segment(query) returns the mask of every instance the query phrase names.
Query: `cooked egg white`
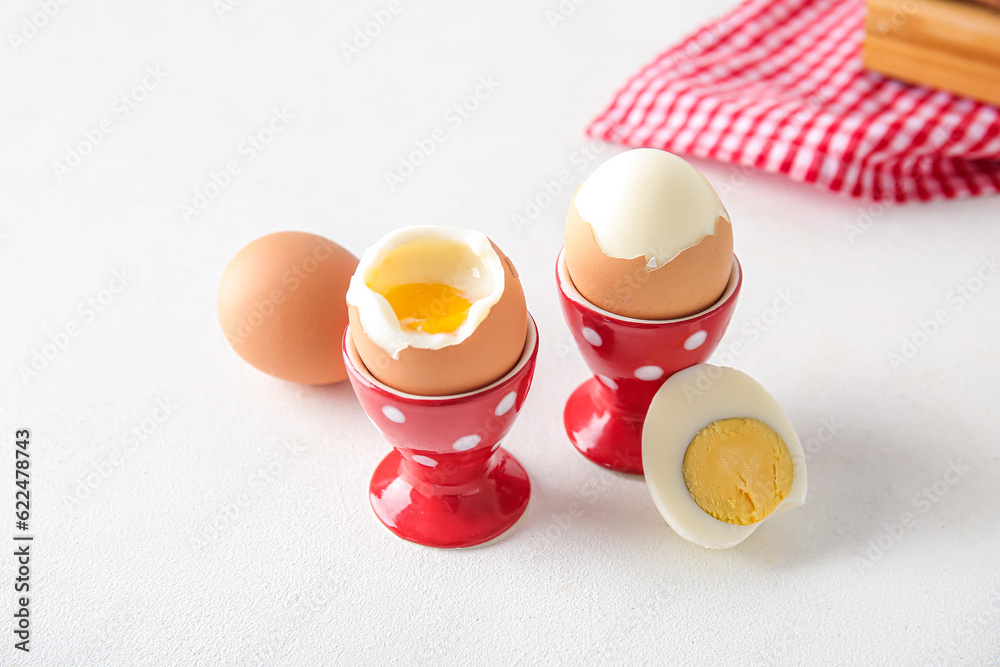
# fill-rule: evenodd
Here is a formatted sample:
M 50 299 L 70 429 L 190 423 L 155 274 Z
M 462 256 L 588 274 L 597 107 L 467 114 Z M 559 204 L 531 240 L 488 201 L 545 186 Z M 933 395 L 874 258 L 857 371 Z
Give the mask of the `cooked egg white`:
M 351 281 L 347 296 L 348 305 L 357 307 L 361 323 L 367 336 L 396 360 L 404 348 L 437 349 L 458 344 L 470 337 L 504 293 L 505 281 L 503 265 L 488 238 L 480 232 L 444 226 L 414 226 L 400 229 L 387 235 L 366 250 Z
M 718 218 L 729 220 L 729 215 L 715 191 L 702 174 L 689 163 L 678 156 L 662 150 L 642 148 L 627 151 L 612 157 L 595 170 L 579 188 L 574 198 L 576 209 L 581 217 L 588 223 L 601 250 L 608 256 L 623 259 L 645 258 L 647 270 L 651 271 L 668 263 L 683 251 L 699 243 L 705 236 L 715 234 Z

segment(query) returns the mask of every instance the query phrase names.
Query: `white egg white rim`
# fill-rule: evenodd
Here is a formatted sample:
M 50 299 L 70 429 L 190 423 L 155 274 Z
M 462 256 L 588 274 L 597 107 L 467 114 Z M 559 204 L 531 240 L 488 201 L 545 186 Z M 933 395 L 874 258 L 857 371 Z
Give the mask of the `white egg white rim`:
M 408 347 L 419 349 L 435 349 L 460 344 L 470 337 L 504 294 L 506 278 L 503 263 L 486 235 L 478 231 L 449 226 L 422 225 L 401 228 L 387 234 L 365 250 L 351 279 L 346 295 L 348 305 L 356 307 L 362 328 L 367 336 L 394 359 L 398 359 L 400 352 Z M 409 242 L 434 238 L 453 240 L 464 245 L 486 265 L 493 281 L 493 288 L 490 293 L 477 298 L 471 304 L 466 318 L 454 332 L 430 333 L 404 330 L 386 298 L 368 285 L 368 271 L 380 266 L 391 251 Z
M 680 318 L 655 320 L 634 318 L 621 315 L 608 311 L 597 306 L 588 300 L 578 291 L 569 274 L 565 259 L 565 246 L 560 251 L 557 260 L 557 272 L 561 289 L 571 300 L 612 320 L 642 324 L 659 324 L 683 322 L 701 317 L 721 307 L 732 295 L 740 281 L 741 275 L 741 266 L 734 253 L 730 277 L 725 289 L 721 296 L 714 304 L 699 312 Z
M 403 392 L 385 384 L 374 377 L 361 359 L 350 332 L 350 325 L 346 328 L 345 337 L 345 347 L 349 360 L 355 371 L 365 379 L 381 389 L 396 396 L 415 402 L 423 401 L 438 402 L 463 398 L 490 390 L 506 382 L 523 369 L 533 354 L 538 342 L 537 327 L 532 316 L 528 313 L 528 327 L 525 343 L 518 361 L 512 369 L 502 377 L 484 387 L 457 394 L 434 396 L 427 396 Z
M 778 403 L 756 380 L 736 369 L 700 364 L 676 373 L 663 384 L 654 397 L 647 414 L 642 432 L 642 462 L 648 489 L 658 510 L 673 530 L 684 539 L 708 548 L 721 549 L 737 545 L 751 535 L 764 521 L 803 504 L 807 494 L 807 475 L 804 452 L 794 428 Z M 683 476 L 683 460 L 689 443 L 704 427 L 717 420 L 741 417 L 760 419 L 780 435 L 789 450 L 794 466 L 792 487 L 786 497 L 767 517 L 753 524 L 737 525 L 718 520 L 700 508 L 688 492 Z M 698 389 L 698 380 L 707 376 L 712 383 L 705 389 Z M 683 406 L 683 417 L 677 420 L 677 412 L 676 406 Z M 752 396 L 752 407 L 748 409 L 748 398 Z

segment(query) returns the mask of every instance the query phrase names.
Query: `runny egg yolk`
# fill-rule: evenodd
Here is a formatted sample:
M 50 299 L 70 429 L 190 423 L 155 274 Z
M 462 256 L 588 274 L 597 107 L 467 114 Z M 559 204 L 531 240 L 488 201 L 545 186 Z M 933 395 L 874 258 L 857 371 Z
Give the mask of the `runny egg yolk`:
M 471 304 L 457 288 L 443 284 L 430 284 L 414 283 L 396 286 L 389 289 L 383 295 L 389 303 L 400 324 L 411 330 L 429 333 L 455 332 L 466 319 Z
M 787 495 L 791 489 L 794 473 L 794 466 L 786 444 L 776 432 L 760 420 L 749 418 L 729 418 L 715 421 L 701 430 L 690 443 L 683 459 L 683 477 L 689 493 L 701 509 L 718 520 L 739 525 L 754 524 L 769 515 Z

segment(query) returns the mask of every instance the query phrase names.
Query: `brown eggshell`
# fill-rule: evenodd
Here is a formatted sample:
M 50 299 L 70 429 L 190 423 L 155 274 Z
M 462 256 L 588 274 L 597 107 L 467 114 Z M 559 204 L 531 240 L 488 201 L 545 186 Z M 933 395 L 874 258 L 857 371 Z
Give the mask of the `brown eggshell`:
M 405 348 L 399 352 L 398 359 L 394 359 L 365 334 L 356 307 L 351 305 L 348 310 L 352 337 L 360 357 L 373 376 L 385 384 L 402 392 L 425 396 L 442 396 L 467 392 L 486 386 L 508 373 L 516 364 L 522 353 L 527 333 L 527 311 L 522 287 L 510 260 L 493 244 L 504 268 L 505 280 L 504 293 L 472 334 L 459 344 L 436 349 Z
M 218 289 L 217 302 L 218 317 L 227 340 L 240 357 L 256 368 L 272 376 L 295 383 L 314 385 L 338 382 L 346 378 L 340 344 L 348 319 L 345 295 L 358 260 L 354 255 L 334 242 L 317 235 L 301 232 L 279 232 L 256 239 L 238 252 L 224 270 Z
M 724 291 L 730 277 L 733 254 L 733 236 L 731 223 L 721 216 L 717 220 L 716 234 L 705 237 L 697 244 L 684 250 L 669 262 L 651 271 L 646 271 L 646 258 L 622 259 L 608 256 L 599 248 L 590 225 L 580 216 L 574 201 L 569 208 L 565 230 L 565 259 L 570 277 L 579 292 L 594 305 L 618 315 L 640 319 L 675 319 L 698 313 L 716 302 Z

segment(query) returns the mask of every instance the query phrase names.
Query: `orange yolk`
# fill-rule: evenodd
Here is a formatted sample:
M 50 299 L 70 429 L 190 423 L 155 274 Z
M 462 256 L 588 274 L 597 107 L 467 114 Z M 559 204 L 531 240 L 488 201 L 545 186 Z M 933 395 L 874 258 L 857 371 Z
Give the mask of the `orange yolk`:
M 471 304 L 456 288 L 442 284 L 404 284 L 389 289 L 384 295 L 392 308 L 400 324 L 411 330 L 432 333 L 454 332 L 465 321 Z

